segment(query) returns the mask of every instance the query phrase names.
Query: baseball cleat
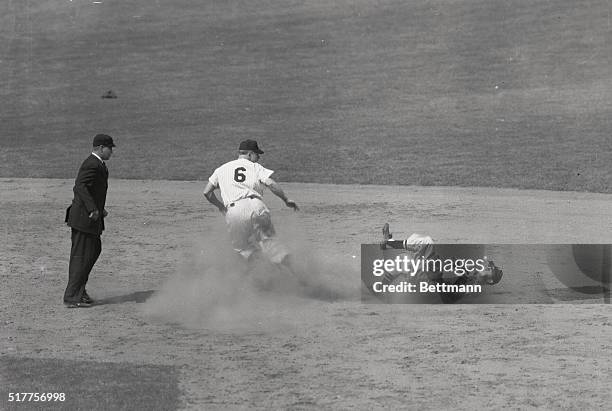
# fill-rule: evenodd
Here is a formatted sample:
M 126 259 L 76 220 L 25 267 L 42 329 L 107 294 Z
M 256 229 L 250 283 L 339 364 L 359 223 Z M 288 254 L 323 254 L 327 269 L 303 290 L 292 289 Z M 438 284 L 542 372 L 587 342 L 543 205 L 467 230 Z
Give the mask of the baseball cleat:
M 88 308 L 92 306 L 92 304 L 81 301 L 82 302 L 64 302 L 65 307 L 68 308 Z
M 390 232 L 390 228 L 388 223 L 385 223 L 382 229 L 383 239 L 381 242 L 381 248 L 386 250 L 387 246 L 387 241 L 391 239 L 392 239 L 392 235 Z
M 385 223 L 382 228 L 383 238 L 385 240 L 391 239 L 392 238 L 392 234 L 390 232 L 390 227 L 388 223 Z
M 83 294 L 81 301 L 90 304 L 94 304 L 94 300 L 90 297 L 86 291 L 84 291 Z

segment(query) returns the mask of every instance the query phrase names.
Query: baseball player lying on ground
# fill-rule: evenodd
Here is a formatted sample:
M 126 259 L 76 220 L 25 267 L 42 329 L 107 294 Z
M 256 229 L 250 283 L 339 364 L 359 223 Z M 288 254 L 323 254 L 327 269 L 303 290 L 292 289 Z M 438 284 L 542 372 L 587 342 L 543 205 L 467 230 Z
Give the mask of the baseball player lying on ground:
M 440 269 L 432 271 L 422 270 L 415 274 L 421 281 L 425 281 L 431 284 L 454 284 L 458 285 L 477 284 L 484 284 L 493 285 L 499 283 L 503 275 L 503 271 L 491 260 L 484 256 L 484 270 L 474 270 L 459 276 L 453 273 L 447 273 Z M 383 250 L 389 248 L 401 250 L 406 250 L 412 259 L 418 259 L 443 260 L 443 250 L 437 249 L 431 237 L 417 234 L 413 234 L 406 239 L 400 240 L 394 240 L 390 231 L 389 224 L 385 223 L 382 230 L 383 236 L 381 247 Z M 458 301 L 465 293 L 449 292 L 439 292 L 441 299 L 444 303 L 450 303 Z M 389 284 L 394 282 L 401 273 L 393 273 L 395 274 L 387 273 L 383 276 L 383 282 Z

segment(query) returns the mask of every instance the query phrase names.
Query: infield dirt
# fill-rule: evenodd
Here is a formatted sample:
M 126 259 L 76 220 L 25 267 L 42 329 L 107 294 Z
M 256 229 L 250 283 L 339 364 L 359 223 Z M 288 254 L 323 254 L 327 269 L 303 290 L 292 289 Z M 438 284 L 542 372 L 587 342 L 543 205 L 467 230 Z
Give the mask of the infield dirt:
M 359 244 L 377 241 L 381 223 L 388 220 L 398 233 L 427 232 L 438 241 L 504 243 L 609 242 L 612 211 L 610 195 L 512 190 L 285 184 L 303 210 L 296 214 L 282 208 L 279 200 L 268 198 L 279 231 L 326 288 L 338 291 L 334 300 L 293 288 L 288 280 L 266 292 L 237 279 L 239 266 L 228 251 L 222 217 L 202 200 L 202 182 L 111 180 L 108 203 L 109 215 L 102 256 L 92 274 L 88 289 L 101 304 L 85 310 L 64 309 L 61 298 L 67 275 L 69 231 L 63 222 L 63 211 L 71 196 L 71 180 L 3 179 L 1 232 L 8 241 L 0 254 L 0 299 L 3 303 L 1 351 L 4 407 L 8 390 L 63 389 L 72 400 L 80 396 L 87 400 L 103 393 L 106 408 L 139 407 L 127 397 L 141 395 L 148 389 L 178 400 L 178 409 L 274 408 L 402 408 L 419 409 L 531 408 L 604 409 L 610 401 L 609 378 L 612 365 L 612 314 L 597 298 L 544 293 L 561 286 L 547 277 L 545 259 L 533 253 L 522 255 L 520 264 L 504 261 L 506 276 L 495 292 L 519 286 L 524 304 L 478 305 L 389 305 L 364 303 L 360 300 Z M 170 380 L 167 385 L 133 385 L 133 393 L 113 381 L 121 381 L 121 369 L 99 375 L 97 391 L 88 391 L 68 374 L 51 381 L 43 378 L 51 359 L 77 370 L 75 363 L 125 367 L 163 374 Z M 6 371 L 26 360 L 30 361 L 28 379 Z M 526 304 L 533 301 L 565 304 Z

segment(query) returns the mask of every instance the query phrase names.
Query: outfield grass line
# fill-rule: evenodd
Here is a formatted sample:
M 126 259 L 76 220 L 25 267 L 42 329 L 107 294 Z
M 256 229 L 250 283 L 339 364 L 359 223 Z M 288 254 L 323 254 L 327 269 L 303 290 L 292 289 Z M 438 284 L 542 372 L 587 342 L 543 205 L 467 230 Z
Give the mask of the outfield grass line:
M 445 193 L 462 193 L 460 192 L 470 193 L 479 192 L 484 195 L 512 195 L 527 196 L 531 194 L 535 195 L 539 194 L 545 197 L 550 196 L 574 196 L 587 198 L 588 197 L 612 198 L 612 193 L 608 193 L 584 191 L 560 190 L 534 189 L 529 189 L 502 187 L 478 186 L 454 186 L 432 185 L 398 185 L 392 184 L 388 185 L 374 184 L 347 184 L 325 183 L 277 181 L 286 187 L 307 188 L 315 188 L 317 187 L 334 189 L 334 187 L 343 188 L 355 188 L 356 191 L 363 190 L 373 191 L 380 190 L 412 190 L 418 192 L 425 191 Z M 155 179 L 119 179 L 110 177 L 108 182 L 132 182 L 155 183 L 168 185 L 177 184 L 201 184 L 203 188 L 207 180 L 177 180 Z M 23 177 L 0 177 L 0 184 L 8 183 L 18 181 L 27 181 L 34 182 L 53 181 L 65 183 L 72 183 L 75 179 L 57 178 Z

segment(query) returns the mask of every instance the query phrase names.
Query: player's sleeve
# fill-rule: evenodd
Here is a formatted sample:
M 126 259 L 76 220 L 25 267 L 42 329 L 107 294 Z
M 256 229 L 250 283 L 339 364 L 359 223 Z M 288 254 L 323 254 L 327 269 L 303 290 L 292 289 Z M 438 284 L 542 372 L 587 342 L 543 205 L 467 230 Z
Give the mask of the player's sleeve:
M 257 172 L 258 180 L 265 185 L 269 185 L 269 179 L 274 172 L 275 171 L 266 168 L 256 163 L 257 167 Z
M 219 187 L 219 179 L 218 174 L 218 170 L 217 168 L 209 178 L 208 181 L 215 187 Z

